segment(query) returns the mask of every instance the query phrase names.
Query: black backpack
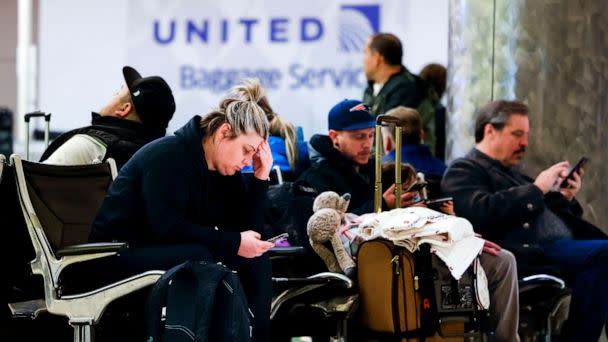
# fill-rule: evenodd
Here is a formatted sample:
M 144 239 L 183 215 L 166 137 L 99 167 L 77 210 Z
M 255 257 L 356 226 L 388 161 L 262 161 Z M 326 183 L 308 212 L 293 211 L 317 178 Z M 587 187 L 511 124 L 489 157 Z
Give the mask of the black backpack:
M 221 264 L 202 262 L 188 261 L 169 270 L 159 279 L 150 292 L 146 309 L 147 342 L 168 341 L 174 342 L 189 341 L 201 342 L 206 341 L 251 341 L 251 336 L 253 315 L 248 306 L 245 293 L 236 273 Z

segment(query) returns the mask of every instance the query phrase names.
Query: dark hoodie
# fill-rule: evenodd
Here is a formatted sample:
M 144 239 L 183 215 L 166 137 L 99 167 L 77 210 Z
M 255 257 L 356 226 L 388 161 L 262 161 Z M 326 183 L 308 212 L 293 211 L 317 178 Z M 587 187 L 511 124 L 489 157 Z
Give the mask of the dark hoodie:
M 204 131 L 199 127 L 200 117 L 196 116 L 171 136 L 161 138 L 141 148 L 121 170 L 108 192 L 94 222 L 90 236 L 90 242 L 118 241 L 127 242 L 132 246 L 153 245 L 173 245 L 197 243 L 203 244 L 216 256 L 235 256 L 240 244 L 240 232 L 251 229 L 261 231 L 263 217 L 262 213 L 268 182 L 246 177 L 238 172 L 232 176 L 224 176 L 208 169 L 202 146 Z
M 151 127 L 135 121 L 109 116 L 103 116 L 93 112 L 92 115 L 92 125 L 76 129 L 62 134 L 54 140 L 44 152 L 40 159 L 41 162 L 49 158 L 57 149 L 74 136 L 78 134 L 85 134 L 96 138 L 102 141 L 106 147 L 106 152 L 104 156 L 104 161 L 109 158 L 113 158 L 116 162 L 119 169 L 131 158 L 136 151 L 146 144 L 165 135 L 165 128 Z
M 340 152 L 333 147 L 331 140 L 327 135 L 314 135 L 310 140 L 310 146 L 315 150 L 311 152 L 313 163 L 298 179 L 305 182 L 319 192 L 328 191 L 334 191 L 341 195 L 347 192 L 351 194 L 351 198 L 348 211 L 359 215 L 373 212 L 373 194 L 374 188 L 373 163 L 369 162 L 365 165 L 360 166 L 358 173 L 355 169 L 356 164 L 343 156 Z M 314 155 L 318 152 L 318 157 Z

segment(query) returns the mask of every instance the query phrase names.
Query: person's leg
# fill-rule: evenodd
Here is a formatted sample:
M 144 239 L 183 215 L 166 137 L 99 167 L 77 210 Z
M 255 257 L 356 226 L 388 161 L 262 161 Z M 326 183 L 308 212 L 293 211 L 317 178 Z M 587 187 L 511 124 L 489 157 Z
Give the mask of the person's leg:
M 518 331 L 519 317 L 519 307 L 518 284 L 516 260 L 512 253 L 504 249 L 496 256 L 484 252 L 479 259 L 487 277 L 491 301 L 490 306 L 490 311 L 493 318 L 497 321 L 496 330 L 496 341 L 519 341 Z
M 543 246 L 545 255 L 551 262 L 555 262 L 566 275 L 571 276 L 572 297 L 571 301 L 568 321 L 565 327 L 566 339 L 574 341 L 597 341 L 608 318 L 608 275 L 608 240 L 559 240 Z
M 258 258 L 248 259 L 241 258 L 233 264 L 227 265 L 237 270 L 241 282 L 246 293 L 249 306 L 254 315 L 253 324 L 253 342 L 264 342 L 270 340 L 270 312 L 272 296 L 272 270 L 269 256 L 266 254 Z

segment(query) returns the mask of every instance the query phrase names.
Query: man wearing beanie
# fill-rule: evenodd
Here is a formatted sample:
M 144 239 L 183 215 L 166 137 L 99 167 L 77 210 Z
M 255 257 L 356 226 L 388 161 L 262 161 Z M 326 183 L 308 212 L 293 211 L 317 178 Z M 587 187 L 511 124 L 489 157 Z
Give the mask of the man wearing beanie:
M 349 211 L 358 215 L 373 212 L 374 167 L 370 160 L 374 143 L 375 123 L 375 118 L 369 111 L 368 107 L 360 101 L 347 99 L 338 103 L 329 111 L 328 118 L 329 135 L 315 135 L 309 140 L 312 165 L 298 179 L 304 182 L 316 189 L 319 193 L 325 191 L 334 191 L 340 194 L 348 192 L 351 196 Z M 394 208 L 394 185 L 383 194 L 383 209 L 390 209 Z M 412 192 L 402 194 L 402 203 L 409 203 L 417 194 Z
M 161 77 L 153 76 L 143 78 L 136 70 L 128 66 L 124 66 L 123 73 L 125 84 L 119 90 L 98 113 L 92 112 L 92 125 L 67 132 L 58 137 L 44 152 L 40 161 L 48 164 L 71 165 L 90 164 L 103 161 L 109 158 L 114 158 L 119 168 L 125 164 L 137 150 L 149 142 L 165 135 L 166 128 L 175 111 L 175 103 L 170 86 Z

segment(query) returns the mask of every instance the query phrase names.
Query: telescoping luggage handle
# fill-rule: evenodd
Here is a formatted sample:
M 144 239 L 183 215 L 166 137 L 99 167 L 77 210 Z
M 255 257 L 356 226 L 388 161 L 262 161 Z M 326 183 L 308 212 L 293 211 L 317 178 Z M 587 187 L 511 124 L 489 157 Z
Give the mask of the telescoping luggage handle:
M 51 113 L 47 113 L 39 111 L 28 113 L 24 115 L 25 125 L 25 140 L 26 160 L 29 160 L 29 126 L 30 118 L 34 117 L 44 117 L 45 123 L 44 139 L 45 143 L 45 149 L 49 144 L 49 137 L 50 125 Z
M 375 176 L 374 199 L 374 213 L 380 213 L 382 209 L 382 145 L 381 128 L 384 126 L 394 126 L 395 128 L 395 182 L 395 208 L 399 208 L 402 190 L 401 169 L 401 148 L 402 128 L 400 124 L 399 119 L 393 116 L 383 114 L 377 116 L 376 120 L 375 135 Z

